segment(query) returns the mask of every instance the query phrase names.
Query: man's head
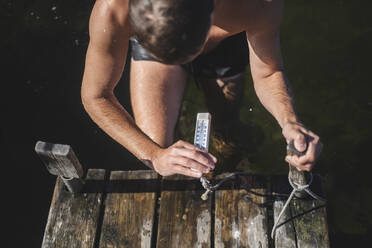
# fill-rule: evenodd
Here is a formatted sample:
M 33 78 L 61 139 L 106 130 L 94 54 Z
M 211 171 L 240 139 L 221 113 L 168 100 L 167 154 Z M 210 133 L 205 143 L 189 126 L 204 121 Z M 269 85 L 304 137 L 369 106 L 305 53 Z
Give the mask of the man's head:
M 211 24 L 211 16 L 213 9 L 213 0 L 131 0 L 129 12 L 131 24 L 136 38 L 140 43 L 153 57 L 161 62 L 168 64 L 181 64 L 187 62 L 200 52 L 206 40 Z

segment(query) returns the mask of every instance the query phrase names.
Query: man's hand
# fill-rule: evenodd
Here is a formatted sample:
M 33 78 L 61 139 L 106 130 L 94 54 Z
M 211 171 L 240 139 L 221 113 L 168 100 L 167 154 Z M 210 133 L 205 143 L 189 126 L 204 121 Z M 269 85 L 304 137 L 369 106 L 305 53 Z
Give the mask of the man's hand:
M 169 176 L 175 174 L 182 174 L 188 176 L 199 178 L 201 177 L 203 173 L 208 173 L 214 169 L 217 159 L 212 155 L 207 152 L 202 150 L 195 146 L 189 143 L 180 140 L 171 146 L 167 148 L 162 149 L 158 151 L 152 160 L 152 164 L 156 172 L 163 176 Z
M 311 171 L 315 163 L 315 162 L 321 151 L 323 146 L 320 141 L 318 136 L 306 128 L 301 124 L 297 122 L 289 122 L 283 126 L 282 132 L 288 145 L 291 140 L 294 140 L 294 145 L 297 150 L 301 152 L 306 151 L 305 155 L 300 157 L 296 155 L 291 155 L 293 156 L 287 155 L 285 158 L 286 162 L 296 167 L 300 171 Z

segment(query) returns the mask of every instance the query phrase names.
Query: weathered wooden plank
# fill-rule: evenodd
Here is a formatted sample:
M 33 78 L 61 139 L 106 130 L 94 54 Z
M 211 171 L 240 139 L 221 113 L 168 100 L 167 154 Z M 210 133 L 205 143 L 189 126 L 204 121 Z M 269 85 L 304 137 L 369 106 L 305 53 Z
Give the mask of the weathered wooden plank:
M 153 171 L 148 170 L 144 171 L 115 171 L 111 173 L 110 178 L 107 195 L 105 202 L 105 210 L 101 233 L 100 243 L 99 247 L 113 247 L 117 248 L 124 247 L 137 247 L 146 248 L 151 246 L 155 213 L 157 182 L 158 175 Z
M 74 195 L 66 190 L 60 177 L 58 177 L 55 188 L 49 214 L 42 245 L 43 248 L 89 248 L 93 247 L 96 233 L 97 225 L 102 197 L 102 193 L 103 188 L 98 186 L 97 190 L 90 190 L 90 193 Z M 102 181 L 104 178 L 105 170 L 89 169 L 86 178 L 87 185 L 89 185 L 95 181 Z
M 283 247 L 288 248 L 294 247 L 299 248 L 322 247 L 329 247 L 329 242 L 327 222 L 326 211 L 324 203 L 310 198 L 304 199 L 293 199 L 285 213 L 280 220 L 279 227 L 276 232 L 275 239 L 275 247 L 279 248 Z M 292 190 L 288 182 L 287 176 L 277 176 L 272 180 L 274 193 L 285 194 L 289 194 Z M 322 189 L 320 178 L 315 175 L 310 189 L 317 194 L 322 195 Z M 280 212 L 286 201 L 286 197 L 274 203 L 274 220 L 276 221 Z
M 296 237 L 295 232 L 294 225 L 292 221 L 287 222 L 283 224 L 285 221 L 290 220 L 292 216 L 291 214 L 290 207 L 288 207 L 283 214 L 279 223 L 278 222 L 279 226 L 276 230 L 274 238 L 275 242 L 275 247 L 278 248 L 297 248 L 296 243 Z M 273 205 L 274 217 L 274 221 L 276 221 L 286 201 L 284 199 L 282 200 L 276 200 Z
M 288 207 L 283 214 L 281 218 L 278 226 L 274 234 L 274 240 L 276 248 L 297 248 L 295 231 L 294 224 L 291 220 L 292 216 L 290 207 Z M 281 195 L 277 197 L 273 205 L 274 219 L 275 224 L 283 207 L 288 197 L 292 190 L 292 189 L 288 182 L 288 177 L 285 175 L 281 175 L 279 176 L 274 176 L 272 180 L 272 193 Z M 283 196 L 287 194 L 287 197 Z
M 291 211 L 294 218 L 294 225 L 296 230 L 297 242 L 297 247 L 300 248 L 316 248 L 314 247 L 325 248 L 330 247 L 329 239 L 328 234 L 328 228 L 327 224 L 326 209 L 324 203 L 317 200 L 294 200 L 293 204 L 291 204 Z
M 269 247 L 268 228 L 268 220 L 266 208 L 255 203 L 261 204 L 265 201 L 264 197 L 253 194 L 241 189 L 233 189 L 240 186 L 232 184 L 231 189 L 219 190 L 215 193 L 215 222 L 214 247 L 219 248 L 235 248 L 246 247 L 253 248 L 258 247 L 262 248 Z M 244 180 L 245 186 L 255 192 L 262 194 L 267 192 L 262 179 L 257 181 L 257 177 L 249 176 L 244 176 Z
M 201 196 L 204 191 L 201 189 L 199 180 L 194 180 L 191 178 L 178 175 L 172 177 L 168 177 L 163 181 L 160 205 L 159 224 L 158 230 L 157 245 L 158 248 L 167 248 L 171 247 L 186 248 L 194 247 L 199 248 L 209 248 L 211 245 L 211 197 L 205 201 L 201 200 Z M 172 181 L 181 183 L 179 184 L 186 187 L 178 190 L 172 187 Z M 168 182 L 171 186 L 168 188 Z M 191 185 L 191 188 L 186 186 Z M 199 187 L 194 187 L 196 185 Z

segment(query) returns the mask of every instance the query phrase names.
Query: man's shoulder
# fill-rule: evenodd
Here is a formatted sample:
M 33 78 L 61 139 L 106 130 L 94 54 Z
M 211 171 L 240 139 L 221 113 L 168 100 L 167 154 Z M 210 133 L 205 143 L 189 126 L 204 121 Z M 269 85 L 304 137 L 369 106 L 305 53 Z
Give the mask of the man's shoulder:
M 128 20 L 128 11 L 129 1 L 131 0 L 97 0 L 95 4 L 94 5 L 91 15 L 91 20 L 96 21 L 95 20 L 109 24 L 115 25 L 124 26 Z
M 239 26 L 247 31 L 254 31 L 258 30 L 269 29 L 278 24 L 279 24 L 282 17 L 284 1 L 282 0 L 233 0 L 235 1 L 227 0 L 220 0 L 220 6 L 217 11 L 220 12 L 218 16 L 224 19 L 231 19 L 224 21 L 230 23 L 235 23 L 234 26 Z
M 100 41 L 99 43 L 103 42 L 111 45 L 111 40 L 123 40 L 128 39 L 132 34 L 131 27 L 129 22 L 128 13 L 128 6 L 129 0 L 97 0 L 93 8 L 90 18 L 89 30 L 90 32 L 91 40 Z
M 280 25 L 282 18 L 283 14 L 284 0 L 257 0 L 259 1 L 257 9 L 254 14 L 254 19 L 247 20 L 249 25 L 253 32 L 259 31 L 270 30 L 276 30 Z

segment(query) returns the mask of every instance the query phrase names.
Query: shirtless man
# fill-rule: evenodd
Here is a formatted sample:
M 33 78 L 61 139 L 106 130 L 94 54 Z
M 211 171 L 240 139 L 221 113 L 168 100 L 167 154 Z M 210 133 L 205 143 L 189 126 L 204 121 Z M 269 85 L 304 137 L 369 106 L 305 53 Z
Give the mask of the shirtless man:
M 197 177 L 214 169 L 217 158 L 184 141 L 173 142 L 174 131 L 183 94 L 188 75 L 194 73 L 207 95 L 217 93 L 226 99 L 221 103 L 229 105 L 236 100 L 229 101 L 232 95 L 241 93 L 248 57 L 256 93 L 263 105 L 276 119 L 287 142 L 294 140 L 296 149 L 307 152 L 303 157 L 288 156 L 284 159 L 301 170 L 310 171 L 322 147 L 319 137 L 301 124 L 295 112 L 288 82 L 284 72 L 279 39 L 279 29 L 283 11 L 283 0 L 112 0 L 97 0 L 92 11 L 90 22 L 90 41 L 87 53 L 81 93 L 84 107 L 94 121 L 108 134 L 147 165 L 163 176 L 178 174 Z M 130 83 L 131 99 L 134 115 L 134 120 L 117 100 L 113 91 L 122 74 L 129 45 L 132 49 Z M 227 107 L 227 114 L 235 112 Z M 211 115 L 216 120 L 213 110 Z

